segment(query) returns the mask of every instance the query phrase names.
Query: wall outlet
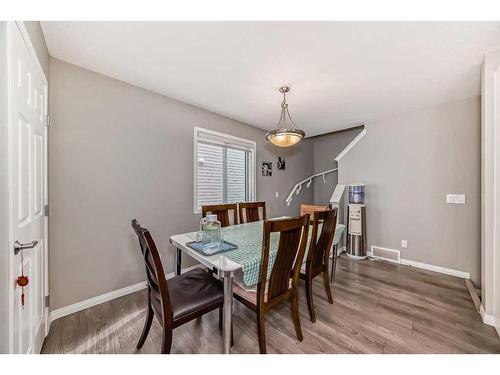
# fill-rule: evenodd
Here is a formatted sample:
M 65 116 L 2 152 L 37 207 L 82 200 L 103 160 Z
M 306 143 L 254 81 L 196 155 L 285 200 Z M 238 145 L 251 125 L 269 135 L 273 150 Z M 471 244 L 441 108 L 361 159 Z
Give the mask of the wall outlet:
M 403 248 L 407 248 L 408 246 L 407 240 L 402 240 L 401 243 L 401 247 Z
M 276 198 L 279 198 L 279 192 L 276 192 L 275 195 Z

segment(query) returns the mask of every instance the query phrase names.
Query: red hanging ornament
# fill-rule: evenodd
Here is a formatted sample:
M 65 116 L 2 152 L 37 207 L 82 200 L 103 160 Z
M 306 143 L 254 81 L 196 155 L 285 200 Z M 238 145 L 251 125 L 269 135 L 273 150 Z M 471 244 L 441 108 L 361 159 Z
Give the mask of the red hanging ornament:
M 29 280 L 28 276 L 24 275 L 24 267 L 23 256 L 23 252 L 21 249 L 21 276 L 18 276 L 16 280 L 17 285 L 22 288 L 21 289 L 21 305 L 24 310 L 25 298 L 24 287 L 28 285 L 29 284 Z
M 29 281 L 29 279 L 27 276 L 23 275 L 20 276 L 16 278 L 18 279 L 16 281 L 18 286 L 20 286 L 22 290 L 21 297 L 21 304 L 24 309 L 25 294 L 24 291 L 24 287 L 28 285 Z

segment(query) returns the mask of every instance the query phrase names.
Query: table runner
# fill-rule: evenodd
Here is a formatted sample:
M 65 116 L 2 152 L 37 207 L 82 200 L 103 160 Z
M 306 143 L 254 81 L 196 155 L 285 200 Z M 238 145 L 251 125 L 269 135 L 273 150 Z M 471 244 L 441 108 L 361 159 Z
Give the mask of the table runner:
M 252 286 L 258 283 L 262 248 L 263 222 L 261 221 L 225 228 L 223 230 L 225 240 L 237 244 L 239 248 L 225 253 L 224 256 L 242 265 L 243 275 L 243 281 L 246 286 Z M 268 274 L 269 278 L 275 260 L 279 239 L 279 233 L 271 233 L 270 242 L 270 248 Z M 344 225 L 338 224 L 335 231 L 334 244 L 338 243 L 344 230 Z M 307 257 L 307 252 L 311 240 L 312 226 L 309 231 L 309 236 L 304 257 L 304 261 Z M 320 233 L 321 228 L 318 229 L 318 237 Z
M 238 246 L 238 249 L 232 250 L 222 254 L 229 259 L 242 265 L 243 277 L 243 281 L 245 285 L 250 287 L 258 283 L 261 257 L 263 229 L 263 221 L 243 224 L 222 228 L 223 239 Z M 275 260 L 279 239 L 279 233 L 271 233 L 270 242 L 270 248 L 268 274 L 269 278 Z M 345 226 L 339 223 L 336 228 L 333 244 L 337 244 L 344 230 Z M 306 258 L 312 231 L 312 226 L 310 226 L 309 234 L 304 261 Z M 196 232 L 190 234 L 195 238 Z M 321 227 L 318 229 L 318 235 L 319 237 Z

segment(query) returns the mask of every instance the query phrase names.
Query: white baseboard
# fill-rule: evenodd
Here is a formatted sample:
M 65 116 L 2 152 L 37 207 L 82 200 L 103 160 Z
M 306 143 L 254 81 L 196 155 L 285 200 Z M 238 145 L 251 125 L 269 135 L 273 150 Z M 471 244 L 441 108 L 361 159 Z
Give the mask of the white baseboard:
M 498 332 L 500 328 L 500 326 L 497 325 L 496 318 L 492 315 L 486 314 L 484 309 L 482 305 L 480 307 L 480 314 L 484 323 L 491 326 L 495 327 L 500 337 L 500 332 Z
M 337 250 L 337 257 L 341 255 L 342 253 L 346 251 L 346 247 L 344 245 L 343 247 L 339 247 Z M 332 251 L 329 256 L 330 259 L 332 259 L 333 253 L 333 251 Z
M 81 301 L 71 305 L 60 308 L 50 312 L 50 320 L 53 321 L 67 315 L 83 310 L 88 308 L 123 296 L 137 291 L 143 289 L 147 287 L 146 281 L 145 281 L 110 292 L 94 297 Z
M 138 291 L 147 287 L 146 280 L 117 290 L 84 300 L 71 305 L 60 308 L 50 312 L 49 321 L 51 322 L 57 319 L 77 312 L 100 304 Z M 201 266 L 199 265 L 195 265 L 190 267 L 189 267 L 182 270 L 183 273 Z M 176 274 L 172 272 L 166 275 L 167 279 L 173 278 Z
M 445 267 L 438 266 L 419 262 L 411 260 L 405 259 L 401 259 L 401 264 L 414 267 L 428 270 L 449 275 L 459 277 L 465 279 L 470 279 L 470 273 L 466 272 Z
M 400 264 L 432 271 L 449 275 L 459 277 L 465 279 L 470 279 L 470 273 L 466 272 L 445 267 L 438 266 L 415 261 L 407 259 L 401 258 L 399 262 L 383 259 L 382 260 Z M 373 257 L 372 252 L 368 251 L 367 254 L 368 257 Z
M 342 246 L 344 247 L 339 247 L 337 250 L 337 255 L 341 255 L 342 253 L 346 251 L 346 246 Z

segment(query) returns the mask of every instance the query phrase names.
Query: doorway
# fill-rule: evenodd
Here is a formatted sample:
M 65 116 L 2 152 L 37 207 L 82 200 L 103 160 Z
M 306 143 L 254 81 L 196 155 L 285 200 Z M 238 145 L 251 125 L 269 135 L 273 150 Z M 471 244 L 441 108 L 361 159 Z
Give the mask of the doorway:
M 47 146 L 48 131 L 47 106 L 48 84 L 23 22 L 6 22 L 6 28 L 7 106 L 7 153 L 8 175 L 8 258 L 9 277 L 8 284 L 8 300 L 9 312 L 8 327 L 9 353 L 39 353 L 49 327 L 48 294 L 48 231 Z M 23 287 L 19 286 L 23 280 L 29 282 Z

